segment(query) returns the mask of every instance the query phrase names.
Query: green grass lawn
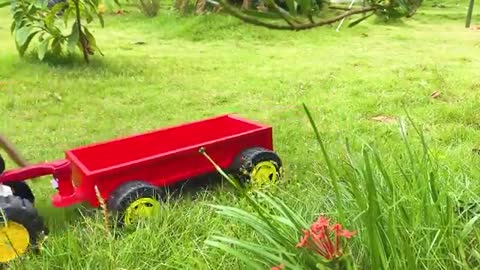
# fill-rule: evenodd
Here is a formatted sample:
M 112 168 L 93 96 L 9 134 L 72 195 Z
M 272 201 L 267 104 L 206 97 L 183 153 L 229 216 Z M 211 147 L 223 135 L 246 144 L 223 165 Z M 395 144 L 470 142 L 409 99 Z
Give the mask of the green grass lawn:
M 480 192 L 480 156 L 472 154 L 472 149 L 480 147 L 480 38 L 480 33 L 463 28 L 467 2 L 459 6 L 451 5 L 445 9 L 423 8 L 415 17 L 400 24 L 380 25 L 371 20 L 351 29 L 344 26 L 337 34 L 335 26 L 301 32 L 280 32 L 244 25 L 236 19 L 213 15 L 183 18 L 162 10 L 157 18 L 147 18 L 135 11 L 122 16 L 107 15 L 105 28 L 94 27 L 94 33 L 105 56 L 95 56 L 88 67 L 79 60 L 73 64 L 55 63 L 39 63 L 32 58 L 21 59 L 17 54 L 9 29 L 10 17 L 7 9 L 0 9 L 0 130 L 20 148 L 29 161 L 38 162 L 62 158 L 64 150 L 91 143 L 227 113 L 235 113 L 273 126 L 275 147 L 285 163 L 286 175 L 281 186 L 283 197 L 289 205 L 313 219 L 319 212 L 335 212 L 331 185 L 321 177 L 327 173 L 314 134 L 301 105 L 304 101 L 312 112 L 335 160 L 343 157 L 345 137 L 353 142 L 355 152 L 365 143 L 375 144 L 386 159 L 398 155 L 402 146 L 398 124 L 372 121 L 375 116 L 405 117 L 405 108 L 424 131 L 430 146 L 447 173 L 444 179 L 440 179 L 439 187 L 451 191 L 455 199 L 475 200 Z M 245 205 L 232 191 L 221 186 L 186 194 L 167 205 L 159 222 L 113 241 L 105 235 L 98 216 L 75 208 L 55 209 L 50 205 L 50 197 L 54 192 L 46 179 L 31 184 L 37 196 L 39 210 L 49 225 L 51 233 L 41 254 L 26 257 L 15 269 L 245 269 L 235 259 L 203 243 L 214 232 L 255 237 L 248 229 L 217 216 L 207 204 Z M 429 96 L 435 90 L 441 95 L 434 99 Z M 356 228 L 353 217 L 347 227 Z

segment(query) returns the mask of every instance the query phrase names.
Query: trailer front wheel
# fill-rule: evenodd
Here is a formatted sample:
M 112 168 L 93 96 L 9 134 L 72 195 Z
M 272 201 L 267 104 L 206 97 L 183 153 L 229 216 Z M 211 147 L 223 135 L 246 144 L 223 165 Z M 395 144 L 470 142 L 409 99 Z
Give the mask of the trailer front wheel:
M 242 184 L 250 186 L 252 188 L 260 188 L 277 182 L 281 178 L 282 162 L 279 156 L 275 152 L 259 147 L 254 148 L 251 148 L 244 151 L 236 158 L 233 165 L 233 169 L 237 177 L 238 177 Z
M 131 181 L 119 186 L 109 197 L 107 201 L 107 207 L 110 213 L 113 213 L 117 224 L 120 227 L 132 225 L 143 219 L 148 219 L 158 212 L 161 206 L 160 202 L 161 200 L 161 190 L 157 187 L 141 181 Z

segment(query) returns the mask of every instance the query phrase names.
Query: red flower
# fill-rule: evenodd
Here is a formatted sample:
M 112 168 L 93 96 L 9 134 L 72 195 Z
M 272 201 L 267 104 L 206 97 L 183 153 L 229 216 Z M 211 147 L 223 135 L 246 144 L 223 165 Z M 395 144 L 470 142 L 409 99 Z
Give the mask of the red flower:
M 270 267 L 272 268 L 269 270 L 280 270 L 284 269 L 284 264 L 282 263 L 277 266 Z
M 330 227 L 329 224 L 330 221 L 323 214 L 313 223 L 308 231 L 304 229 L 302 230 L 304 234 L 299 242 L 295 247 L 303 247 L 314 251 L 318 254 L 324 257 L 329 260 L 342 255 L 342 250 L 340 246 L 341 237 L 346 239 L 350 239 L 357 232 L 353 232 L 343 229 L 341 224 L 335 224 Z M 330 238 L 333 231 L 334 237 L 334 244 Z
M 301 230 L 305 233 L 304 234 L 301 239 L 299 243 L 295 246 L 298 247 L 302 247 L 306 246 L 309 235 L 309 231 L 305 230 L 304 228 L 303 230 Z

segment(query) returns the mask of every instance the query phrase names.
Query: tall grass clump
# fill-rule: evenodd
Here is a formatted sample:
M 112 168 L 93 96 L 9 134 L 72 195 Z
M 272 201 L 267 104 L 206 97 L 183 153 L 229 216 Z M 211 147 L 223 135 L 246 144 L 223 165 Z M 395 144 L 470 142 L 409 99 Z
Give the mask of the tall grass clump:
M 403 148 L 387 155 L 380 153 L 374 145 L 364 144 L 359 151 L 354 151 L 347 139 L 344 155 L 345 159 L 340 162 L 333 160 L 308 108 L 303 105 L 319 144 L 326 169 L 324 178 L 331 182 L 332 192 L 335 199 L 331 209 L 311 209 L 320 212 L 333 212 L 329 218 L 322 215 L 314 222 L 281 199 L 281 195 L 257 191 L 244 194 L 251 207 L 247 209 L 221 205 L 212 205 L 219 215 L 252 228 L 255 233 L 254 240 L 235 238 L 219 235 L 210 238 L 206 244 L 220 249 L 241 260 L 252 269 L 264 269 L 271 266 L 276 269 L 478 269 L 480 262 L 479 244 L 480 232 L 477 222 L 480 215 L 474 211 L 467 215 L 461 210 L 465 208 L 456 198 L 456 191 L 460 191 L 458 177 L 441 166 L 431 153 L 424 135 L 407 114 L 407 121 L 400 121 L 400 138 L 403 142 Z M 407 130 L 407 123 L 411 128 L 417 140 L 413 139 Z M 330 226 L 330 219 L 336 219 L 340 222 Z M 343 229 L 342 224 L 347 224 L 348 230 Z M 318 204 L 304 203 L 313 207 Z M 350 242 L 347 247 L 345 240 Z

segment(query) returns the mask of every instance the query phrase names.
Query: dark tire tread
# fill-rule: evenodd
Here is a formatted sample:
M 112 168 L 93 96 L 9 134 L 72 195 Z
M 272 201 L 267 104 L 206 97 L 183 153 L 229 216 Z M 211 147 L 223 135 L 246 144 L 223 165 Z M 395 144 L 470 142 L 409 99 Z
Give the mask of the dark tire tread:
M 234 161 L 232 167 L 233 173 L 238 179 L 242 184 L 247 184 L 250 180 L 250 175 L 254 167 L 259 163 L 263 161 L 273 161 L 275 164 L 279 173 L 281 173 L 282 168 L 283 164 L 279 156 L 273 151 L 260 147 L 254 147 L 244 150 Z
M 13 192 L 14 195 L 28 200 L 34 205 L 35 199 L 34 195 L 31 189 L 25 181 L 21 181 L 23 182 L 7 182 L 3 183 L 3 184 L 12 188 Z M 5 162 L 2 156 L 0 154 L 0 174 L 4 172 L 5 168 Z
M 137 199 L 141 198 L 150 197 L 155 198 L 160 201 L 162 197 L 162 189 L 155 186 L 142 181 L 131 181 L 121 185 L 110 194 L 107 200 L 107 208 L 109 212 L 113 214 L 116 221 L 117 227 L 123 227 L 124 225 L 123 218 L 124 220 L 124 213 L 130 204 Z

